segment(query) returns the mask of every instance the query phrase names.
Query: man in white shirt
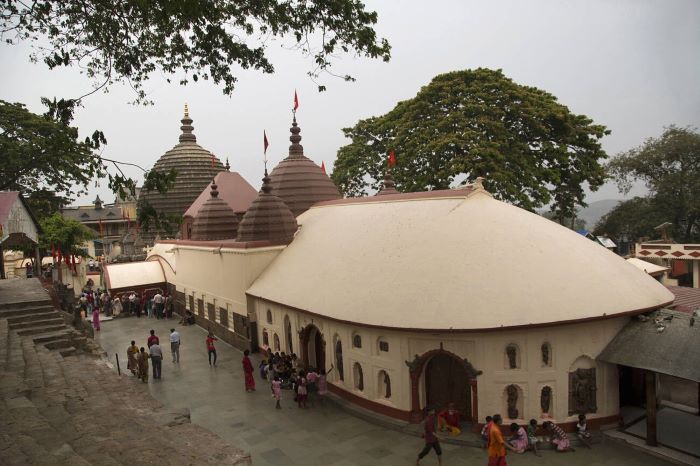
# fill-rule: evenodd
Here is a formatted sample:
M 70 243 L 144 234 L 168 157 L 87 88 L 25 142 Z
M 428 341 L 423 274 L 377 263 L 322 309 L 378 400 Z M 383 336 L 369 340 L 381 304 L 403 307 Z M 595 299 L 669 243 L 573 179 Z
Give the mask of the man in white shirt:
M 157 294 L 153 296 L 153 303 L 155 307 L 156 318 L 160 320 L 163 316 L 163 296 L 162 296 L 159 291 Z
M 162 361 L 162 349 L 157 342 L 149 347 L 150 357 L 152 362 L 153 370 L 153 379 L 161 379 Z
M 173 363 L 179 363 L 179 358 L 180 356 L 179 349 L 181 341 L 180 334 L 175 329 L 171 329 L 170 338 L 171 351 L 173 360 Z
M 136 297 L 135 293 L 132 292 L 129 296 L 129 313 L 131 314 L 135 313 L 136 309 Z

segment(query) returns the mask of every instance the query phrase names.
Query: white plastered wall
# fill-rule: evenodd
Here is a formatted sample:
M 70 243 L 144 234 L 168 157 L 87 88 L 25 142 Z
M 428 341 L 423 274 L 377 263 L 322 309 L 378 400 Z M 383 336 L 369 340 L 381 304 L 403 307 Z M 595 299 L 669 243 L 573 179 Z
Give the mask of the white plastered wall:
M 415 356 L 440 348 L 467 359 L 478 370 L 484 371 L 477 379 L 478 414 L 483 423 L 484 416 L 499 413 L 506 418 L 507 414 L 504 392 L 508 385 L 515 384 L 520 388 L 522 409 L 516 422 L 524 423 L 531 419 L 551 419 L 558 422 L 573 421 L 578 417 L 568 415 L 569 372 L 583 365 L 596 366 L 597 398 L 597 412 L 587 416 L 593 418 L 617 415 L 619 411 L 619 394 L 618 373 L 615 365 L 594 361 L 596 357 L 625 324 L 628 318 L 624 317 L 576 324 L 529 329 L 475 333 L 447 334 L 387 330 L 356 326 L 314 316 L 257 298 L 252 301 L 258 320 L 259 343 L 263 341 L 262 332 L 267 330 L 271 346 L 275 332 L 279 334 L 282 350 L 287 346 L 283 320 L 288 314 L 292 327 L 293 349 L 300 356 L 299 330 L 312 323 L 320 329 L 326 344 L 326 370 L 335 362 L 335 340 L 341 338 L 343 353 L 344 379 L 340 381 L 337 369 L 328 378 L 329 382 L 360 397 L 405 411 L 411 411 L 411 390 L 409 370 L 406 361 L 413 361 Z M 505 350 L 510 343 L 518 346 L 520 367 L 509 370 Z M 544 386 L 552 387 L 551 413 L 543 414 L 540 405 L 540 394 Z M 391 399 L 384 398 L 378 373 L 385 370 L 391 379 Z M 363 369 L 364 391 L 356 390 L 353 378 L 353 365 L 357 361 Z M 550 345 L 551 366 L 545 366 L 542 362 L 541 346 L 546 342 Z M 425 406 L 425 380 L 421 375 L 420 384 L 421 409 Z M 362 340 L 362 348 L 352 347 L 352 337 L 358 333 Z M 379 351 L 378 342 L 380 338 L 389 344 L 389 352 Z M 272 324 L 266 321 L 268 309 L 272 315 Z

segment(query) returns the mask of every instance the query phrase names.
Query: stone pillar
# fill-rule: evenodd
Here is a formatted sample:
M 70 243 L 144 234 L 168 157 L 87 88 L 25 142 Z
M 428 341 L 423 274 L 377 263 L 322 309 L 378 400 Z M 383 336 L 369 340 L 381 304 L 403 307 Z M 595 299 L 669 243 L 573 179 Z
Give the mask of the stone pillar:
M 656 417 L 657 411 L 656 384 L 656 376 L 655 372 L 647 370 L 645 373 L 646 397 L 646 413 L 647 417 L 646 434 L 646 444 L 650 446 L 657 446 L 657 421 Z

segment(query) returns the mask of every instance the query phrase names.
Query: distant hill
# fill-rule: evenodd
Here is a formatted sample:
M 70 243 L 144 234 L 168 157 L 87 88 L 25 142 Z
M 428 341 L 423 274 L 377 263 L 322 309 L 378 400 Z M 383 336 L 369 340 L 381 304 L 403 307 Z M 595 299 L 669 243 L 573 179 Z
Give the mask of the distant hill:
M 593 230 L 598 221 L 606 214 L 614 208 L 622 200 L 612 199 L 606 199 L 590 203 L 586 208 L 579 210 L 578 217 L 586 222 L 586 229 Z

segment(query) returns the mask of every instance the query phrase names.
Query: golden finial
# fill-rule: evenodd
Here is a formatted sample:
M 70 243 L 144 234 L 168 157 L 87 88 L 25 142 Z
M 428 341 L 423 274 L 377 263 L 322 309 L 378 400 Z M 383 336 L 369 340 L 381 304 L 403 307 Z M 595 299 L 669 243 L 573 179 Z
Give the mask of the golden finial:
M 189 114 L 188 105 L 189 104 L 185 103 L 184 108 L 184 116 L 185 118 L 189 118 Z

